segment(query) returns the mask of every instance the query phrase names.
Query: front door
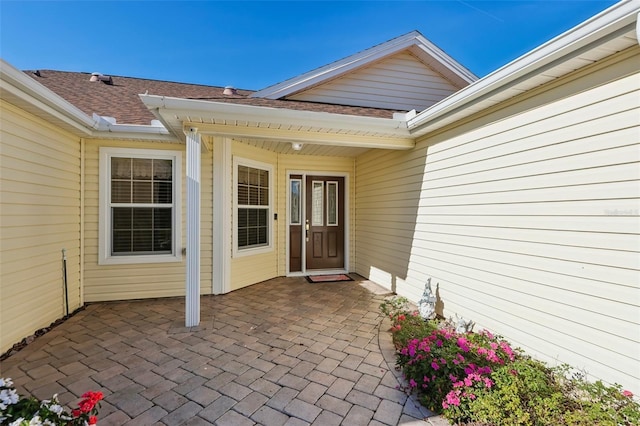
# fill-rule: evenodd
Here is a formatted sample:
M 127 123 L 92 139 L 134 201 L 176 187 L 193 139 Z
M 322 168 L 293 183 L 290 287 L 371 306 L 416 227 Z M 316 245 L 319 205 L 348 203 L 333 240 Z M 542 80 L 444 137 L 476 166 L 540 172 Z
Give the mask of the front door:
M 344 269 L 344 177 L 306 176 L 306 209 L 305 222 L 306 270 L 327 269 Z
M 327 176 L 310 176 L 290 176 L 291 194 L 290 200 L 291 206 L 289 229 L 290 233 L 289 247 L 290 257 L 290 272 L 344 269 L 345 265 L 345 238 L 344 233 L 345 211 L 344 207 L 345 188 L 345 177 Z M 304 266 L 302 261 L 304 257 Z

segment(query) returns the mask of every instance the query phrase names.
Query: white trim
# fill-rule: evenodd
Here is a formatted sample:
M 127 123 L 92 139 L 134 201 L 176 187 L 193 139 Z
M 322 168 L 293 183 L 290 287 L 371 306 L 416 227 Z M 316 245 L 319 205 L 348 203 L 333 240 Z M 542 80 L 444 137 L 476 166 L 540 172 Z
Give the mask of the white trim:
M 271 86 L 252 94 L 253 98 L 279 99 L 343 75 L 355 69 L 365 66 L 381 59 L 400 52 L 413 46 L 417 47 L 436 60 L 448 71 L 460 79 L 469 83 L 476 80 L 476 76 L 428 40 L 416 30 L 406 34 L 319 68 Z
M 200 322 L 200 245 L 201 223 L 200 213 L 201 201 L 201 136 L 197 132 L 197 128 L 191 128 L 186 132 L 186 199 L 187 203 L 186 210 L 186 254 L 185 277 L 185 327 L 197 326 Z
M 232 177 L 231 142 L 230 138 L 215 137 L 213 144 L 213 156 L 214 160 L 213 175 L 213 273 L 212 290 L 214 294 L 222 294 L 227 293 L 231 290 L 230 279 L 232 244 L 232 217 L 231 210 L 233 205 Z
M 175 262 L 182 262 L 181 247 L 181 230 L 182 226 L 181 211 L 182 151 L 176 151 L 108 147 L 100 147 L 99 152 L 99 244 L 98 265 L 154 263 Z M 109 207 L 110 189 L 110 157 L 120 155 L 137 158 L 171 159 L 173 163 L 173 183 L 172 187 L 173 209 L 172 225 L 173 229 L 171 254 L 116 256 L 111 255 L 111 226 L 107 225 L 112 221 Z
M 233 257 L 241 257 L 265 253 L 273 251 L 274 245 L 274 226 L 273 222 L 274 200 L 273 192 L 276 179 L 274 175 L 274 166 L 270 164 L 257 161 L 241 157 L 234 156 L 232 160 L 233 164 L 233 251 Z M 265 246 L 242 248 L 238 248 L 238 229 L 237 225 L 238 197 L 237 185 L 238 179 L 238 166 L 242 166 L 240 165 L 259 169 L 269 171 L 269 202 L 268 207 L 256 206 L 250 206 L 253 208 L 262 209 L 267 210 L 268 242 Z
M 213 119 L 217 122 L 226 121 L 235 123 L 239 120 L 260 123 L 264 122 L 275 123 L 284 126 L 316 127 L 326 129 L 334 129 L 358 131 L 363 131 L 369 133 L 376 132 L 396 137 L 405 138 L 410 137 L 405 120 L 370 117 L 322 112 L 267 107 L 188 99 L 154 95 L 139 95 L 141 99 L 150 110 L 167 110 L 183 118 L 208 117 L 207 123 Z M 208 126 L 204 126 L 202 131 L 206 131 Z
M 307 176 L 317 176 L 340 177 L 344 178 L 345 193 L 344 196 L 344 226 L 343 230 L 344 234 L 344 268 L 336 270 L 314 270 L 309 273 L 306 269 L 306 244 L 302 244 L 302 271 L 297 271 L 291 272 L 289 263 L 290 255 L 290 233 L 288 224 L 286 227 L 285 273 L 287 277 L 335 273 L 348 273 L 350 269 L 350 220 L 351 216 L 350 207 L 350 172 L 338 172 L 316 171 L 287 170 L 286 174 L 287 184 L 290 180 L 292 175 L 298 175 L 302 176 L 302 189 L 301 198 L 306 205 L 306 186 L 305 184 Z M 306 208 L 301 208 L 301 216 L 302 224 L 304 224 L 306 219 Z M 287 195 L 286 210 L 290 210 L 290 201 Z
M 407 122 L 408 127 L 412 135 L 417 137 L 447 124 L 446 122 L 438 123 L 448 116 L 457 113 L 461 115 L 455 119 L 459 120 L 474 113 L 473 109 L 469 108 L 470 104 L 483 100 L 507 89 L 518 82 L 547 67 L 564 60 L 569 56 L 609 37 L 614 37 L 631 29 L 635 25 L 640 4 L 638 0 L 619 2 L 608 9 L 524 55 L 422 112 Z

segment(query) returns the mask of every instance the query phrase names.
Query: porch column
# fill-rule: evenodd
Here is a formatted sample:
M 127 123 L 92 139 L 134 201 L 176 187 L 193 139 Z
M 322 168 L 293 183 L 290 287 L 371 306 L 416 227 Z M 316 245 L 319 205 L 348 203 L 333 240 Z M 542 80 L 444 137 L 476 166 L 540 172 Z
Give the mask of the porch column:
M 201 159 L 201 139 L 196 127 L 185 129 L 186 137 L 186 175 L 187 179 L 186 216 L 186 288 L 185 311 L 185 327 L 199 326 L 200 318 L 200 193 Z

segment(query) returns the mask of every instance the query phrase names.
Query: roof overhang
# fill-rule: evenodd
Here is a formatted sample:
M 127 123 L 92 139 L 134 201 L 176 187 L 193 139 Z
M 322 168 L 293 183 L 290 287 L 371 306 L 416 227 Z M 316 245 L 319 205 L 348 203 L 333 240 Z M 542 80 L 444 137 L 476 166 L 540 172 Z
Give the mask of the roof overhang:
M 251 97 L 271 99 L 280 99 L 338 77 L 357 69 L 406 50 L 410 51 L 424 62 L 461 88 L 478 79 L 475 75 L 452 58 L 417 31 L 413 31 L 409 33 L 345 58 L 301 75 L 253 93 Z
M 63 98 L 0 58 L 0 98 L 79 137 L 107 139 L 148 140 L 175 141 L 176 137 L 172 135 L 163 127 L 158 126 L 126 125 L 107 122 L 102 118 L 96 115 L 90 117 L 81 110 Z
M 517 59 L 420 113 L 408 120 L 408 127 L 413 137 L 419 137 L 471 116 L 490 107 L 536 87 L 554 80 L 615 53 L 637 45 L 638 17 L 640 10 L 640 2 L 636 0 L 619 2 L 608 9 Z
M 415 144 L 406 126 L 406 120 L 355 116 L 321 112 L 304 111 L 186 99 L 145 94 L 140 96 L 142 101 L 166 127 L 179 135 L 185 126 L 194 126 L 203 134 L 267 140 L 283 142 L 294 142 L 358 148 L 411 149 Z

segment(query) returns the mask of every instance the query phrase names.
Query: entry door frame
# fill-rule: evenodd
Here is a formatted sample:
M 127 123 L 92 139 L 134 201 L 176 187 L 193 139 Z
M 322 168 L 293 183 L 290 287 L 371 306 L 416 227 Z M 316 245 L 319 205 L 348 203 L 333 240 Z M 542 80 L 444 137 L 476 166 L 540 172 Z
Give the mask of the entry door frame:
M 350 172 L 345 172 L 311 171 L 287 170 L 285 187 L 286 195 L 286 210 L 284 215 L 286 234 L 286 251 L 285 255 L 286 267 L 286 276 L 300 276 L 324 274 L 348 273 L 350 269 L 350 221 L 351 217 L 350 202 Z M 306 269 L 306 244 L 302 244 L 302 271 L 290 272 L 290 238 L 289 215 L 291 207 L 290 180 L 292 175 L 301 175 L 303 183 L 301 186 L 301 202 L 302 225 L 306 219 L 306 187 L 305 183 L 308 176 L 321 176 L 340 177 L 344 178 L 344 247 L 344 269 L 319 270 L 315 270 L 308 272 Z

